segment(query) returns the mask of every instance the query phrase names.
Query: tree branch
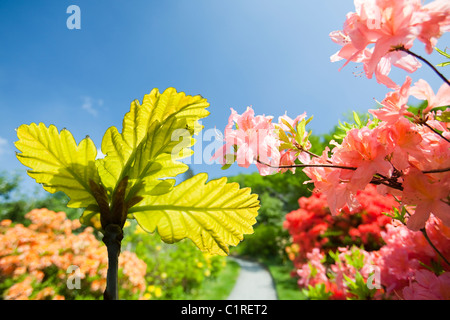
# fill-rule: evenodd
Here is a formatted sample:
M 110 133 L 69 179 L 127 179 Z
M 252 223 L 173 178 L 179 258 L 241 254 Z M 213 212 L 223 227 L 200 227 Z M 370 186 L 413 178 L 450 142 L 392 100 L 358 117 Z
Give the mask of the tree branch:
M 442 74 L 438 71 L 434 65 L 433 65 L 427 60 L 421 56 L 416 54 L 408 49 L 406 49 L 403 45 L 401 46 L 395 47 L 391 50 L 396 51 L 402 51 L 407 53 L 413 56 L 427 64 L 446 84 L 450 86 L 450 81 Z
M 450 140 L 445 137 L 439 132 L 429 125 L 428 123 L 424 122 L 423 124 L 428 128 L 438 135 L 443 139 L 450 143 Z
M 108 257 L 107 284 L 104 293 L 104 300 L 118 300 L 118 261 L 120 253 L 121 246 L 121 242 L 123 238 L 123 233 L 122 228 L 118 225 L 114 224 L 110 224 L 106 226 L 103 241 L 107 247 Z
M 328 164 L 299 164 L 289 165 L 273 166 L 264 162 L 257 160 L 258 163 L 265 165 L 272 168 L 281 168 L 279 169 L 286 168 L 298 168 L 317 167 L 323 167 L 334 168 L 351 170 L 355 170 L 358 168 L 354 167 L 342 166 L 338 165 Z
M 424 236 L 427 241 L 433 249 L 443 260 L 446 264 L 450 266 L 450 263 L 443 255 L 434 245 L 428 236 L 428 235 L 425 228 L 420 229 L 420 230 Z

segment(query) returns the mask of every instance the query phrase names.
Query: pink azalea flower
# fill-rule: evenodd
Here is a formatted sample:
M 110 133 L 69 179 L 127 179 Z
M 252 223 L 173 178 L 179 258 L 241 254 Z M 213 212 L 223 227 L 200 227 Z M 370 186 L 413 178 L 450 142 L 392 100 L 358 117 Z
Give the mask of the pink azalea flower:
M 424 16 L 420 33 L 417 38 L 426 45 L 425 49 L 428 54 L 432 53 L 434 47 L 436 46 L 437 40 L 444 32 L 450 31 L 450 2 L 446 0 L 438 0 L 427 4 L 423 6 L 422 11 Z
M 399 51 L 392 51 L 387 53 L 382 57 L 380 59 L 374 71 L 376 79 L 378 83 L 383 84 L 389 88 L 394 89 L 398 89 L 399 87 L 393 80 L 388 77 L 392 66 L 393 65 L 402 69 L 410 73 L 414 72 L 421 67 L 421 63 L 414 57 L 405 52 Z M 363 60 L 364 65 L 364 69 L 369 80 L 372 76 L 367 74 L 372 71 L 370 71 L 368 63 L 369 59 L 365 59 L 367 60 Z
M 410 168 L 404 177 L 403 188 L 403 203 L 413 205 L 417 205 L 414 214 L 408 219 L 407 224 L 408 228 L 414 231 L 417 231 L 424 227 L 431 213 L 441 219 L 445 225 L 450 226 L 450 214 L 449 205 L 445 203 L 442 199 L 446 199 L 449 195 L 448 180 L 440 181 L 414 168 Z M 448 173 L 445 177 L 448 178 Z
M 327 201 L 330 212 L 334 215 L 338 214 L 340 209 L 344 207 L 347 203 L 350 209 L 355 208 L 359 206 L 356 196 L 356 192 L 352 189 L 348 183 L 341 182 L 341 178 L 342 172 L 348 170 L 328 167 L 317 167 L 307 167 L 303 169 L 307 176 L 313 180 L 303 182 L 306 183 L 314 182 L 315 190 L 322 193 L 326 196 Z M 331 160 L 328 156 L 329 149 L 327 146 L 320 158 L 312 158 L 310 164 L 317 165 L 325 164 L 330 166 Z
M 246 111 L 240 116 L 235 110 L 231 109 L 231 113 L 225 131 L 224 144 L 213 156 L 210 160 L 218 159 L 223 164 L 228 163 L 227 158 L 235 159 L 238 165 L 247 168 L 253 163 L 256 163 L 259 171 L 264 175 L 272 173 L 277 170 L 255 161 L 259 160 L 265 163 L 278 165 L 280 156 L 278 149 L 279 142 L 275 134 L 275 128 L 271 121 L 273 117 L 261 115 L 255 116 L 252 108 L 248 107 Z
M 409 94 L 419 99 L 423 100 L 427 100 L 428 104 L 426 108 L 424 109 L 423 113 L 428 113 L 432 109 L 436 107 L 445 106 L 450 105 L 450 86 L 444 83 L 438 91 L 436 95 L 434 93 L 432 89 L 428 83 L 425 80 L 421 79 L 416 82 L 412 88 L 410 89 Z
M 371 129 L 364 127 L 360 129 L 355 128 L 347 132 L 347 135 L 340 146 L 334 149 L 332 159 L 334 164 L 339 164 L 350 167 L 357 167 L 355 171 L 346 170 L 351 188 L 355 191 L 364 189 L 367 184 L 371 181 L 374 174 L 377 173 L 387 176 L 391 176 L 392 168 L 391 164 L 384 159 L 391 152 L 379 140 L 379 128 Z
M 382 102 L 381 101 L 382 108 L 375 110 L 372 109 L 368 111 L 379 119 L 388 123 L 389 124 L 393 124 L 396 122 L 406 114 L 409 114 L 406 109 L 408 108 L 407 104 L 409 96 L 410 86 L 412 82 L 411 78 L 407 76 L 405 81 L 401 87 L 397 90 L 388 93 Z
M 297 270 L 297 273 L 299 276 L 298 284 L 303 287 L 307 287 L 309 285 L 313 286 L 319 283 L 323 283 L 328 281 L 326 274 L 326 267 L 320 262 L 323 260 L 324 256 L 318 248 L 314 248 L 311 252 L 307 253 L 308 263 L 303 265 L 300 269 Z
M 295 154 L 296 154 L 296 152 L 288 151 L 281 151 L 280 163 L 278 164 L 281 166 L 291 166 L 295 164 L 295 161 L 297 158 Z M 293 173 L 295 173 L 295 168 L 279 168 L 278 171 L 279 172 L 283 173 L 289 170 Z
M 342 31 L 333 31 L 330 35 L 331 39 L 343 48 L 331 57 L 332 62 L 343 59 L 347 60 L 343 67 L 351 61 L 363 63 L 366 76 L 370 79 L 375 72 L 376 81 L 396 90 L 398 86 L 388 77 L 392 64 L 409 72 L 414 72 L 421 66 L 420 62 L 414 57 L 405 52 L 392 50 L 394 48 L 402 46 L 406 49 L 411 49 L 416 38 L 425 43 L 427 52 L 431 53 L 433 47 L 442 33 L 449 30 L 449 8 L 448 1 L 438 0 L 422 7 L 420 0 L 355 0 L 355 12 L 348 13 Z M 369 48 L 369 44 L 374 46 Z
M 411 166 L 412 162 L 414 164 L 423 159 L 422 151 L 419 147 L 422 140 L 422 136 L 417 126 L 402 116 L 394 125 L 388 125 L 385 123 L 380 126 L 380 140 L 384 140 L 386 144 L 392 143 L 392 155 L 390 161 L 397 170 L 404 170 Z
M 431 272 L 427 270 L 418 270 L 415 274 L 415 281 L 408 286 L 403 289 L 403 293 L 404 299 L 409 300 L 450 300 L 450 273 L 446 272 L 438 276 Z
M 418 146 L 422 151 L 424 158 L 423 162 L 418 165 L 417 167 L 422 170 L 430 170 L 450 167 L 450 150 L 448 142 L 443 139 L 427 128 L 422 126 L 421 128 L 422 130 L 421 135 L 423 139 L 420 145 Z M 444 136 L 447 132 L 443 132 Z

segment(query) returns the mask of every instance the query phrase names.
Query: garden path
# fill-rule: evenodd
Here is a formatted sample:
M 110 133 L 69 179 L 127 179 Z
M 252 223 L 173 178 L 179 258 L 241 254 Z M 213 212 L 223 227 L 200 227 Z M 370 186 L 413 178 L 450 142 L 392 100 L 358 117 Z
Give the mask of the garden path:
M 259 263 L 246 260 L 234 257 L 229 257 L 236 261 L 241 266 L 238 278 L 234 287 L 227 300 L 277 300 L 277 295 L 273 280 L 268 270 Z

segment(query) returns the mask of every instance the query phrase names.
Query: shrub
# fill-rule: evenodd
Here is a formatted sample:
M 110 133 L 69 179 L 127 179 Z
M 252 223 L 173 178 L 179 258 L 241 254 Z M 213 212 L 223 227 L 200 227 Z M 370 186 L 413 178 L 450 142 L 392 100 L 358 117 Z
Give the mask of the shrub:
M 427 221 L 425 229 L 421 231 L 412 231 L 399 221 L 390 219 L 395 213 L 382 214 L 389 211 L 389 206 L 396 203 L 389 197 L 383 198 L 374 192 L 372 186 L 357 195 L 361 206 L 359 212 L 350 212 L 346 209 L 341 215 L 334 216 L 330 214 L 324 195 L 317 193 L 308 198 L 299 199 L 301 208 L 288 214 L 284 225 L 290 232 L 293 243 L 285 248 L 290 258 L 294 261 L 295 269 L 291 274 L 298 278 L 298 283 L 304 295 L 311 299 L 450 299 L 448 287 L 450 266 L 445 263 L 439 254 L 445 257 L 450 256 L 450 230 L 441 220 L 433 216 Z M 405 215 L 407 210 L 412 215 L 412 208 L 401 209 Z M 400 210 L 393 209 L 398 214 Z
M 147 265 L 147 270 L 145 277 L 147 283 L 147 287 L 142 299 L 183 299 L 187 294 L 194 295 L 201 290 L 206 278 L 215 278 L 223 268 L 226 262 L 225 257 L 213 255 L 199 251 L 191 241 L 186 239 L 174 244 L 167 244 L 161 241 L 157 233 L 151 234 L 144 231 L 135 223 L 128 223 L 124 230 L 126 236 L 123 241 L 123 245 L 126 249 L 136 253 Z
M 363 245 L 366 250 L 377 250 L 384 244 L 380 233 L 386 230 L 385 226 L 392 220 L 382 212 L 388 212 L 397 204 L 392 196 L 382 196 L 376 192 L 376 188 L 372 185 L 368 185 L 365 190 L 358 192 L 356 198 L 360 205 L 358 210 L 351 212 L 346 206 L 339 215 L 331 215 L 325 195 L 316 192 L 310 197 L 300 197 L 299 202 L 300 208 L 287 214 L 283 225 L 289 232 L 292 238 L 293 245 L 286 249 L 291 260 L 297 265 L 303 264 L 307 259 L 306 255 L 314 248 L 319 248 L 324 251 L 335 250 L 339 247 L 343 247 L 355 245 L 359 246 Z
M 77 220 L 68 220 L 64 212 L 56 212 L 45 209 L 34 209 L 24 216 L 32 222 L 26 227 L 22 224 L 14 224 L 9 220 L 2 220 L 0 226 L 0 295 L 5 299 L 96 299 L 102 296 L 106 284 L 107 258 L 106 247 L 95 237 L 93 229 L 89 227 L 80 231 L 81 223 Z M 120 290 L 123 297 L 129 299 L 138 298 L 143 294 L 146 288 L 145 275 L 147 265 L 132 252 L 123 251 L 119 261 L 119 270 L 122 275 Z M 76 283 L 76 277 L 80 281 L 78 287 Z

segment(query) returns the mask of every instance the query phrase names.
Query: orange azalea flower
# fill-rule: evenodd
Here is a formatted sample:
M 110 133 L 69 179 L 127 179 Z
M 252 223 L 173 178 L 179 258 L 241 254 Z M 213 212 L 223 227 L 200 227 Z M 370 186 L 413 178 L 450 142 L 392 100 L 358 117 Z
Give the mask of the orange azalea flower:
M 20 224 L 12 225 L 11 220 L 4 220 L 0 222 L 0 278 L 12 278 L 16 283 L 5 291 L 3 298 L 8 299 L 64 299 L 68 298 L 73 299 L 74 295 L 64 297 L 61 293 L 68 294 L 65 285 L 69 275 L 67 271 L 70 266 L 78 266 L 77 275 L 82 281 L 81 285 L 90 289 L 94 296 L 105 288 L 108 261 L 106 248 L 103 243 L 96 239 L 93 229 L 89 227 L 77 234 L 72 233 L 81 226 L 79 220 L 67 220 L 65 212 L 55 212 L 44 209 L 35 209 L 26 214 L 26 218 L 32 221 L 28 228 Z M 121 253 L 119 267 L 123 270 L 122 287 L 132 293 L 144 293 L 146 286 L 145 276 L 147 265 L 133 253 L 125 251 Z M 44 278 L 51 276 L 56 272 L 57 283 L 43 288 L 42 283 Z M 60 286 L 64 287 L 60 293 Z

